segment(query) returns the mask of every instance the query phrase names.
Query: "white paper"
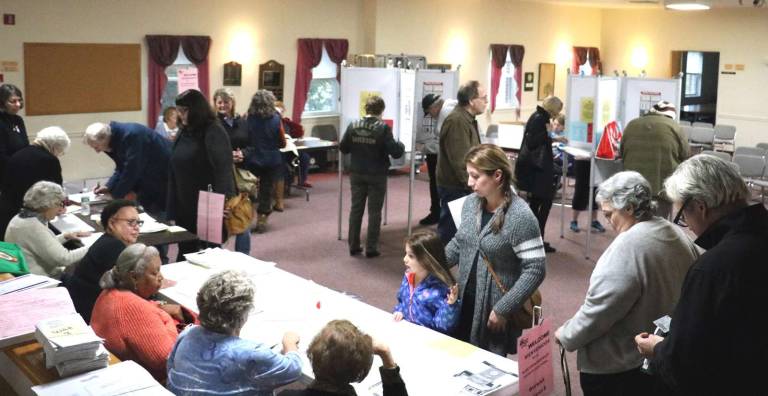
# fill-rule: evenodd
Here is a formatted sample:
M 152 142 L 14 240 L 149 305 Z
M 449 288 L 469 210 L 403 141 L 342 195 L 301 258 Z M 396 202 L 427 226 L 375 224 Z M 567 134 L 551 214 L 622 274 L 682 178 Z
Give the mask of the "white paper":
M 40 275 L 34 274 L 27 274 L 4 281 L 0 282 L 0 295 L 4 295 L 10 293 L 33 289 L 49 288 L 54 287 L 61 283 L 61 282 L 55 279 Z
M 104 233 L 100 232 L 95 232 L 88 236 L 83 237 L 79 237 L 79 239 L 83 245 L 90 248 Z
M 168 229 L 171 233 L 188 231 L 186 229 L 180 226 L 174 225 L 175 226 L 170 226 Z
M 108 196 L 103 194 L 96 194 L 92 192 L 85 192 L 83 193 L 69 194 L 69 200 L 78 203 L 82 202 L 82 197 L 87 197 L 91 203 L 108 200 Z
M 85 231 L 94 232 L 95 229 L 73 214 L 65 214 L 57 217 L 57 218 L 50 222 L 58 231 L 62 233 L 71 232 L 76 232 Z
M 136 363 L 129 360 L 105 368 L 47 384 L 32 387 L 32 391 L 39 396 L 86 395 L 112 396 L 123 395 L 173 395 L 160 384 L 143 368 Z
M 71 298 L 66 288 L 56 287 L 54 288 L 29 290 L 0 296 L 0 341 L 0 346 L 10 345 L 24 339 L 32 339 L 36 324 L 41 320 L 55 316 L 76 312 Z
M 141 213 L 139 216 L 140 220 L 144 221 L 144 223 L 140 229 L 140 233 L 150 233 L 159 232 L 167 230 L 169 226 L 163 223 L 158 222 L 147 213 Z
M 449 210 L 454 222 L 457 229 L 458 229 L 461 223 L 461 213 L 464 203 L 468 196 L 465 196 L 448 203 Z

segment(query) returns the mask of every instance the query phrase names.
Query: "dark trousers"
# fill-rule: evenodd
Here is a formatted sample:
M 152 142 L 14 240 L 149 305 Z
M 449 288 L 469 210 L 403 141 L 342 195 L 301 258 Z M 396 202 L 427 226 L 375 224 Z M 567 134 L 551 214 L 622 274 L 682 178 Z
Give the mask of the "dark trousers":
M 584 396 L 635 396 L 654 395 L 653 377 L 641 371 L 640 367 L 629 371 L 611 374 L 598 374 L 580 373 L 581 386 Z
M 538 221 L 542 239 L 544 239 L 545 232 L 545 228 L 546 224 L 553 202 L 551 198 L 544 198 L 538 197 L 529 193 L 528 199 L 530 208 L 534 214 Z
M 351 206 L 349 220 L 348 242 L 350 251 L 360 249 L 361 244 L 360 235 L 362 221 L 367 199 L 368 213 L 368 222 L 366 244 L 366 251 L 378 251 L 378 246 L 382 217 L 382 210 L 387 187 L 387 182 L 386 175 L 369 175 L 352 173 L 350 176 L 351 188 Z
M 272 211 L 272 190 L 276 174 L 280 171 L 280 168 L 259 168 L 261 167 L 251 169 L 252 173 L 259 178 L 259 187 L 257 201 L 257 214 L 270 214 Z
M 428 170 L 429 182 L 429 188 L 431 201 L 430 210 L 430 215 L 439 216 L 440 212 L 440 198 L 437 189 L 436 180 L 437 158 L 438 158 L 437 154 L 426 154 L 426 161 Z
M 468 195 L 469 191 L 465 189 L 460 189 L 448 187 L 441 187 L 437 187 L 440 200 L 440 216 L 437 227 L 438 234 L 443 244 L 447 245 L 454 236 L 457 230 L 449 209 L 448 203 L 452 201 Z

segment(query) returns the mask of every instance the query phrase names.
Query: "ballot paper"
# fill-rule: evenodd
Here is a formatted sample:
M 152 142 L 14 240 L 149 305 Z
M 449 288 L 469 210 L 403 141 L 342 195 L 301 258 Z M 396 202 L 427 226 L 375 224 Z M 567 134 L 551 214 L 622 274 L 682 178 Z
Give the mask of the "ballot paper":
M 144 234 L 149 233 L 159 232 L 168 230 L 169 226 L 163 223 L 159 222 L 149 215 L 148 213 L 144 212 L 139 215 L 140 220 L 144 222 L 140 228 L 140 233 Z
M 468 196 L 465 196 L 458 199 L 449 202 L 448 205 L 450 213 L 457 229 L 459 228 L 461 221 L 461 213 L 464 203 Z
M 27 340 L 34 339 L 35 325 L 40 321 L 52 317 L 76 312 L 68 290 L 62 287 L 28 290 L 0 296 L 0 347 L 11 345 Z
M 50 222 L 51 225 L 56 228 L 59 232 L 63 233 L 70 232 L 77 232 L 84 231 L 93 232 L 96 230 L 86 223 L 74 214 L 64 214 L 59 216 Z
M 81 193 L 71 194 L 68 197 L 70 201 L 77 203 L 82 202 L 82 198 L 87 197 L 90 203 L 109 200 L 109 196 L 102 194 L 96 194 L 92 192 L 85 192 Z
M 34 274 L 27 274 L 4 281 L 0 282 L 0 295 L 23 291 L 25 290 L 49 288 L 58 286 L 61 282 L 55 279 L 40 275 Z
M 143 368 L 133 361 L 128 360 L 112 365 L 106 368 L 86 373 L 47 384 L 32 387 L 32 391 L 39 396 L 82 395 L 95 395 L 106 396 L 129 395 L 173 395 L 159 383 Z
M 223 216 L 225 197 L 223 194 L 201 191 L 199 193 L 197 216 L 197 234 L 200 239 L 214 243 L 222 244 Z

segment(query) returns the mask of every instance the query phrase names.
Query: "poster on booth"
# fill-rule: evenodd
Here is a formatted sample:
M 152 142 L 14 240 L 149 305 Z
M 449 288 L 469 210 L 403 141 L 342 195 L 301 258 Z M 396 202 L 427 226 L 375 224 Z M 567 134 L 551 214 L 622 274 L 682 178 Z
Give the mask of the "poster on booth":
M 375 91 L 360 91 L 359 102 L 359 112 L 360 118 L 365 117 L 367 113 L 365 109 L 366 102 L 370 97 L 377 96 L 382 97 L 381 92 Z
M 548 396 L 554 394 L 554 383 L 553 379 L 554 373 L 552 357 L 552 339 L 551 324 L 548 318 L 539 325 L 524 331 L 517 341 L 519 384 L 519 395 L 524 396 Z
M 188 68 L 184 69 L 180 69 L 177 71 L 178 79 L 178 92 L 182 92 L 186 91 L 190 89 L 199 90 L 198 79 L 198 73 L 197 68 Z

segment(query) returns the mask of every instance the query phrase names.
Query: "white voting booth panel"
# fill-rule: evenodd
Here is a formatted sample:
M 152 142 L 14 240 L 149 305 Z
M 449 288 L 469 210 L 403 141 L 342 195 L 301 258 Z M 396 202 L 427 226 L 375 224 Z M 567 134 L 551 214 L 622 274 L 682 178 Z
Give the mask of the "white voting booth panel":
M 622 121 L 622 126 L 624 126 L 632 120 L 646 113 L 659 101 L 664 100 L 674 104 L 679 112 L 681 100 L 681 79 L 660 79 L 632 78 L 628 77 L 622 79 L 622 96 L 621 107 L 619 116 Z
M 480 373 L 492 366 L 505 373 L 492 381 L 496 389 L 486 394 L 499 395 L 514 395 L 518 392 L 517 363 L 429 329 L 405 321 L 394 322 L 391 314 L 275 267 L 273 263 L 268 263 L 234 252 L 226 252 L 235 258 L 205 268 L 185 262 L 165 265 L 162 269 L 164 277 L 177 282 L 175 286 L 160 290 L 165 297 L 196 311 L 195 297 L 200 286 L 211 275 L 221 270 L 245 268 L 256 287 L 255 306 L 240 334 L 244 338 L 279 347 L 284 331 L 295 331 L 302 337 L 299 346 L 303 361 L 302 383 L 310 383 L 314 377 L 310 363 L 306 356 L 307 345 L 329 320 L 347 319 L 367 333 L 389 345 L 411 395 L 455 395 L 468 394 L 464 390 L 471 380 L 464 372 Z M 353 384 L 359 395 L 381 395 L 381 380 L 378 369 L 382 362 L 376 357 L 369 375 L 360 384 Z
M 425 117 L 421 104 L 421 100 L 428 94 L 434 94 L 439 95 L 443 100 L 456 99 L 459 83 L 459 71 L 425 70 L 420 69 L 416 71 L 415 88 L 415 94 L 416 102 L 414 108 L 414 134 L 425 127 L 424 122 Z M 436 119 L 433 124 L 436 124 Z

